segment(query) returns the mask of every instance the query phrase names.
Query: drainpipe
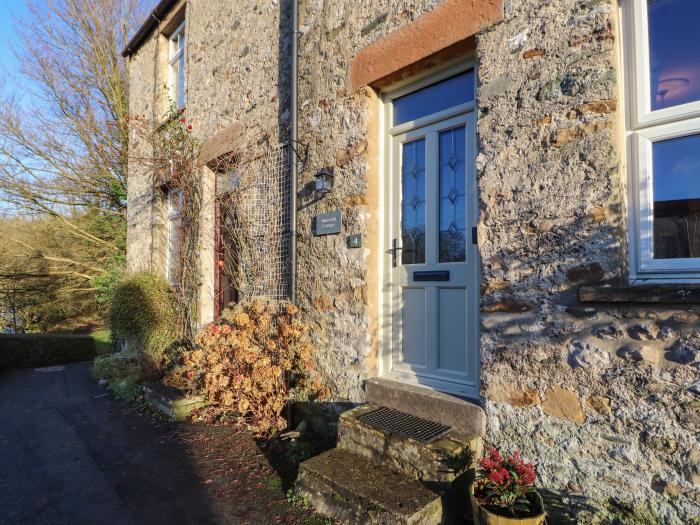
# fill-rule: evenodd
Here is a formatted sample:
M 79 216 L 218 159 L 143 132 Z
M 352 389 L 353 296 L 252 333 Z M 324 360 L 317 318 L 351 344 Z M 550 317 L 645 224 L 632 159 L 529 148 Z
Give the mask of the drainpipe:
M 296 237 L 297 217 L 297 180 L 299 165 L 297 152 L 298 146 L 298 137 L 297 92 L 298 86 L 297 82 L 298 72 L 298 0 L 292 0 L 292 40 L 291 89 L 291 117 L 292 121 L 291 134 L 291 141 L 292 159 L 290 189 L 290 281 L 290 300 L 294 305 L 296 302 L 296 253 L 297 241 Z

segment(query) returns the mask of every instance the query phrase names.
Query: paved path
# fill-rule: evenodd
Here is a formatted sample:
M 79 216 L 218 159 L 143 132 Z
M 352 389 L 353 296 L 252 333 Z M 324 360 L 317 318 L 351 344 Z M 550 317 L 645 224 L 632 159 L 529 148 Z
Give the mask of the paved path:
M 0 374 L 0 524 L 152 524 L 209 523 L 261 524 L 274 523 L 320 523 L 318 518 L 287 503 L 282 482 L 269 463 L 275 463 L 276 446 L 258 445 L 246 434 L 222 427 L 166 423 L 128 407 L 99 388 L 89 375 L 89 362 L 44 371 L 22 370 Z

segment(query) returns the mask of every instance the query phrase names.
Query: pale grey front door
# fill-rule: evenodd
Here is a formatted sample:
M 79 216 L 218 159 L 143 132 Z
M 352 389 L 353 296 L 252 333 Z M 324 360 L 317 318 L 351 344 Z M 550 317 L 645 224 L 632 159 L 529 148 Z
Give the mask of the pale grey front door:
M 478 396 L 478 327 L 477 318 L 478 255 L 472 238 L 477 219 L 475 167 L 475 117 L 472 84 L 474 80 L 473 70 L 468 70 L 426 86 L 424 81 L 412 92 L 410 86 L 391 99 L 392 109 L 388 112 L 392 121 L 389 136 L 388 232 L 387 261 L 388 299 L 390 303 L 390 356 L 386 375 L 396 379 L 470 396 Z

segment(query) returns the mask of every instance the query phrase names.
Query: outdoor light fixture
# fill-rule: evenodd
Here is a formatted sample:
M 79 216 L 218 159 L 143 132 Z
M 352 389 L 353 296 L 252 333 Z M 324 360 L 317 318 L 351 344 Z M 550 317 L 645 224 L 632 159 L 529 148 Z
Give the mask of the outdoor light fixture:
M 324 168 L 319 171 L 315 176 L 315 192 L 321 196 L 327 194 L 331 192 L 333 187 L 334 174 L 332 168 Z

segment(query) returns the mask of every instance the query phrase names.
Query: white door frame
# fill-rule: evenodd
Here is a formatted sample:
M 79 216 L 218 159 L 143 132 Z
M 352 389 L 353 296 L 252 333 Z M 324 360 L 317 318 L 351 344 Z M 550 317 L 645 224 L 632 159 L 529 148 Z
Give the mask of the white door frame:
M 392 325 L 394 312 L 392 311 L 391 254 L 387 252 L 392 238 L 392 219 L 396 211 L 392 202 L 392 183 L 393 171 L 397 161 L 393 144 L 397 136 L 404 136 L 413 130 L 454 118 L 458 121 L 465 121 L 467 129 L 473 131 L 467 134 L 468 150 L 473 153 L 466 159 L 474 176 L 468 178 L 467 191 L 470 198 L 467 203 L 467 225 L 477 226 L 478 212 L 476 173 L 476 100 L 425 117 L 393 127 L 393 100 L 399 97 L 471 69 L 477 72 L 474 60 L 459 59 L 436 71 L 428 71 L 404 81 L 383 92 L 381 97 L 380 120 L 382 142 L 380 164 L 382 168 L 382 209 L 379 216 L 383 223 L 379 240 L 380 266 L 380 355 L 378 371 L 380 376 L 441 391 L 478 399 L 480 383 L 479 316 L 479 300 L 480 260 L 476 246 L 471 244 L 470 234 L 467 239 L 467 270 L 469 282 L 467 300 L 467 347 L 474 349 L 467 354 L 469 377 L 454 381 L 441 377 L 432 377 L 422 374 L 418 384 L 415 375 L 392 369 Z

